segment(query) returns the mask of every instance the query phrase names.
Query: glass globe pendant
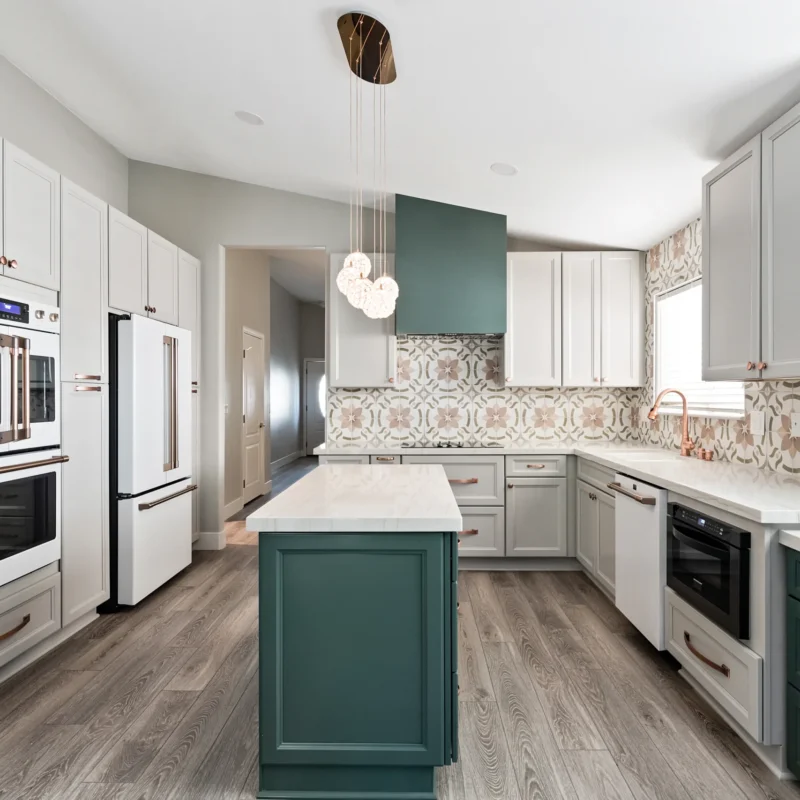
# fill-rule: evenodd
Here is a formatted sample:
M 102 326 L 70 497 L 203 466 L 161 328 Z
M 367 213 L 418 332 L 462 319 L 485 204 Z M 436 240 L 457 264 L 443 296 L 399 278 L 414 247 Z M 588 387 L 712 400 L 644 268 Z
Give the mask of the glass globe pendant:
M 346 257 L 344 264 L 337 276 L 336 283 L 339 290 L 342 294 L 347 295 L 350 286 L 352 282 L 361 277 L 365 277 L 371 272 L 371 262 L 367 255 L 359 251 L 355 251 Z
M 363 308 L 365 314 L 372 319 L 382 319 L 391 315 L 395 309 L 397 295 L 396 290 L 396 284 L 393 279 L 386 276 L 377 279 L 373 284 L 372 290 Z
M 366 278 L 360 277 L 351 282 L 347 292 L 347 298 L 351 305 L 358 309 L 363 309 L 373 290 L 373 282 Z
M 377 278 L 374 283 L 375 290 L 378 292 L 385 293 L 391 297 L 393 301 L 396 301 L 399 296 L 399 287 L 395 280 L 387 275 Z

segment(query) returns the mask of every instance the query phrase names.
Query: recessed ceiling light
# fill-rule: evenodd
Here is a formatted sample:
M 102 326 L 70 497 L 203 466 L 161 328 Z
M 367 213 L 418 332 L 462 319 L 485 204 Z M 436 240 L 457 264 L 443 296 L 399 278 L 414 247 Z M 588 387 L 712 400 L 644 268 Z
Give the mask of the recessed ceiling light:
M 510 177 L 516 175 L 518 171 L 516 167 L 510 164 L 499 162 L 495 162 L 490 167 L 491 171 L 498 175 Z
M 263 118 L 256 114 L 245 110 L 239 110 L 235 112 L 236 118 L 245 123 L 250 125 L 259 126 L 264 124 Z

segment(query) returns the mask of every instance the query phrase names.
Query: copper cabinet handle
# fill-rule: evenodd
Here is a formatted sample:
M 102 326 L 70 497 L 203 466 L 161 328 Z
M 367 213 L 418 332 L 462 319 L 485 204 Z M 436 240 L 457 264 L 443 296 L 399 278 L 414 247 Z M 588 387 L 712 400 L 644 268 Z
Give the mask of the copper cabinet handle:
M 16 269 L 18 265 L 18 262 L 14 259 L 13 259 L 8 262 L 8 266 L 11 268 Z
M 198 392 L 198 389 L 196 388 L 192 388 L 191 392 L 195 394 L 199 393 Z M 259 426 L 262 427 L 263 427 L 263 424 Z
M 82 380 L 101 381 L 101 375 L 84 374 L 80 374 L 76 373 L 73 378 L 76 380 Z
M 389 377 L 388 380 L 389 383 L 394 383 L 395 380 L 394 377 Z
M 74 389 L 77 392 L 101 392 L 103 387 L 99 386 L 85 385 L 75 386 Z
M 394 456 L 389 457 L 385 456 L 376 456 L 376 461 L 385 462 L 394 462 L 395 458 Z
M 192 381 L 191 384 L 193 386 L 198 386 L 198 381 Z
M 8 263 L 8 259 L 4 256 L 0 256 L 0 266 L 6 266 Z
M 512 489 L 514 485 L 512 483 L 508 483 L 507 486 L 507 488 Z
M 478 529 L 467 529 L 459 532 L 459 535 L 476 535 L 480 532 L 479 531 Z
M 746 369 L 749 371 L 755 368 L 755 366 L 754 362 L 750 361 L 748 361 L 746 365 Z
M 451 484 L 465 485 L 468 484 L 478 484 L 478 478 L 468 478 L 458 479 L 452 478 L 447 480 Z
M 762 361 L 759 361 L 757 365 L 757 369 L 762 370 L 766 369 L 767 367 L 767 363 Z
M 508 382 L 510 382 L 512 378 L 510 377 L 506 377 L 505 381 Z
M 691 638 L 689 633 L 684 630 L 684 642 L 691 653 L 699 660 L 714 670 L 722 674 L 726 677 L 730 677 L 730 669 L 724 664 L 717 664 L 698 651 L 691 642 Z
M 6 640 L 12 637 L 18 633 L 23 629 L 29 624 L 31 620 L 31 614 L 26 614 L 18 625 L 6 632 L 7 633 L 0 634 L 0 641 Z
M 528 464 L 527 467 L 529 469 L 543 469 L 547 466 L 544 464 Z

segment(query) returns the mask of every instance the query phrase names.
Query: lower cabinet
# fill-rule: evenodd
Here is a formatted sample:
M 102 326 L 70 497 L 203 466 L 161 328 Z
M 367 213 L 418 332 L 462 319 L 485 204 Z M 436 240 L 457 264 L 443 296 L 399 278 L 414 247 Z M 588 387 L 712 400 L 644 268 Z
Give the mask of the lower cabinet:
M 503 507 L 460 507 L 464 527 L 459 534 L 459 557 L 501 557 L 505 555 L 505 511 Z
M 62 622 L 64 626 L 97 607 L 109 597 L 109 543 L 108 456 L 109 390 L 107 385 L 63 383 L 61 404 L 62 416 L 62 452 L 70 458 L 62 466 L 62 557 L 61 561 L 62 603 Z
M 507 481 L 506 488 L 506 555 L 522 557 L 558 557 L 567 555 L 567 478 L 515 478 Z
M 395 465 L 400 465 L 401 461 L 401 456 L 397 455 L 375 455 L 370 457 L 370 463 L 372 464 L 388 466 Z
M 585 568 L 613 596 L 615 589 L 615 498 L 581 480 L 577 481 L 577 558 Z

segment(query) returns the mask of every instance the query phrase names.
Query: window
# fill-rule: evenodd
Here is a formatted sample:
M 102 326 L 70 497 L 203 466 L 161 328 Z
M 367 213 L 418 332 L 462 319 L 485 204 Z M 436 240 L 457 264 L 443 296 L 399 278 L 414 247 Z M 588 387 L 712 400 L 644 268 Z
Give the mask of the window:
M 686 395 L 690 413 L 694 416 L 738 417 L 744 416 L 744 383 L 729 381 L 702 381 L 702 284 L 697 280 L 657 296 L 655 300 L 655 395 L 667 387 L 680 390 Z M 661 406 L 661 411 L 678 413 L 682 408 L 680 398 L 675 394 L 665 396 Z

